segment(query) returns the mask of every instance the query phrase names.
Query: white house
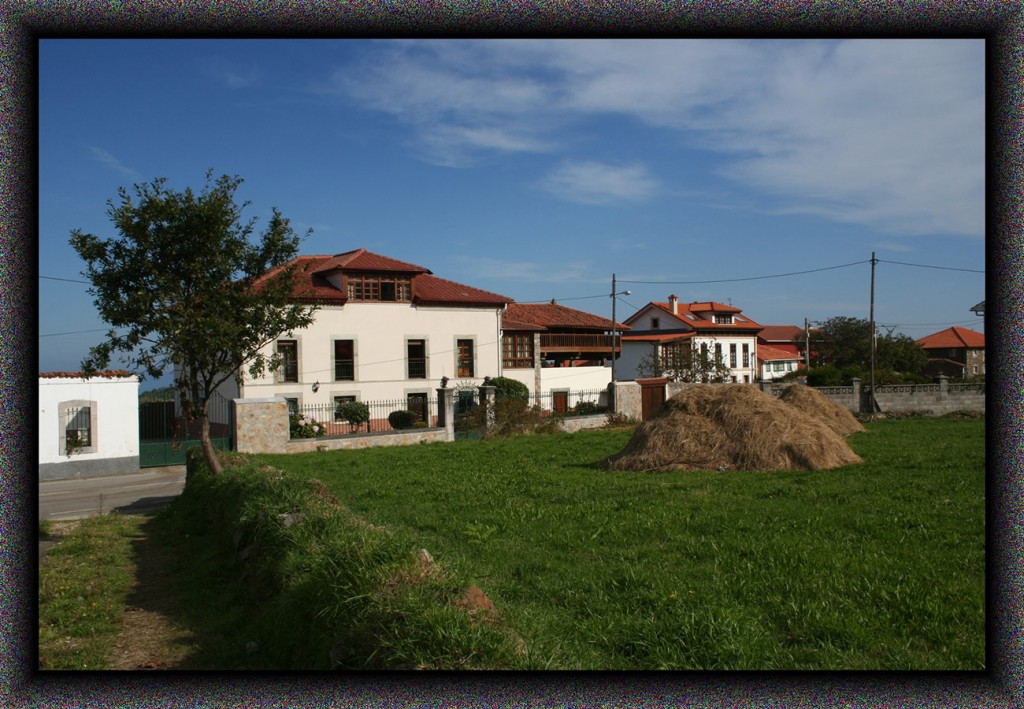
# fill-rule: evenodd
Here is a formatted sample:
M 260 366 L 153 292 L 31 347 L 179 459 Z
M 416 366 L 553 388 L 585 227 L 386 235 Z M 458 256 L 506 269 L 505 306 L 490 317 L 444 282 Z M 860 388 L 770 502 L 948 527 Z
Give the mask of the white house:
M 103 371 L 86 380 L 81 373 L 40 373 L 39 379 L 39 480 L 51 480 L 138 472 L 139 465 L 139 379 L 125 371 Z
M 667 348 L 676 347 L 692 348 L 723 362 L 729 371 L 730 381 L 751 383 L 758 378 L 757 353 L 757 336 L 763 326 L 743 315 L 740 308 L 715 302 L 701 302 L 681 303 L 676 295 L 670 295 L 667 302 L 650 302 L 624 321 L 631 331 L 622 337 L 622 355 L 617 364 L 616 378 L 620 380 L 639 378 L 645 375 L 640 369 L 643 360 L 653 354 L 663 355 Z
M 269 355 L 275 350 L 285 358 L 280 369 L 255 380 L 246 373 L 240 385 L 229 379 L 220 392 L 230 398 L 283 397 L 296 407 L 323 406 L 326 411 L 347 401 L 389 401 L 426 415 L 427 401 L 435 397 L 444 377 L 452 382 L 449 386 L 481 384 L 485 376 L 496 377 L 501 373 L 501 314 L 511 298 L 434 276 L 429 269 L 360 249 L 335 255 L 300 256 L 280 268 L 297 265 L 300 278 L 293 295 L 296 301 L 320 304 L 313 323 L 305 329 L 282 335 L 264 351 Z
M 758 359 L 761 369 L 761 379 L 770 381 L 781 378 L 792 372 L 797 371 L 803 359 L 800 354 L 767 345 L 761 344 L 758 349 Z

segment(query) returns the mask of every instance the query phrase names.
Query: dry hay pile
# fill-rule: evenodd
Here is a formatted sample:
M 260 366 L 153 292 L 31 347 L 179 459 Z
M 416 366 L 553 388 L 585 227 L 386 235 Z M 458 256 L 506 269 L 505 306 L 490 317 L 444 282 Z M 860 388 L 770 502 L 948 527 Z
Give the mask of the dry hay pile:
M 845 435 L 856 432 L 862 432 L 866 429 L 849 410 L 833 401 L 823 394 L 812 388 L 800 385 L 791 385 L 782 390 L 780 400 L 822 421 L 838 434 Z
M 606 459 L 605 466 L 614 470 L 652 471 L 734 469 L 758 471 L 804 469 L 815 470 L 828 469 L 861 462 L 860 458 L 849 448 L 844 438 L 818 419 L 747 384 L 694 386 L 667 400 L 655 416 L 638 427 L 632 438 L 622 451 Z

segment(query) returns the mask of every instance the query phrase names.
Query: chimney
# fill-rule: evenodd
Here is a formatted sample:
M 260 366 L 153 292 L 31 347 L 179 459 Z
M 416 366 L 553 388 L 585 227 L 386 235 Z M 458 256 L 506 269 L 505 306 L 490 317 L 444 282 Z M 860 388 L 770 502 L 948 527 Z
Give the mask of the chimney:
M 669 308 L 670 312 L 674 315 L 678 315 L 678 297 L 673 294 L 669 296 Z

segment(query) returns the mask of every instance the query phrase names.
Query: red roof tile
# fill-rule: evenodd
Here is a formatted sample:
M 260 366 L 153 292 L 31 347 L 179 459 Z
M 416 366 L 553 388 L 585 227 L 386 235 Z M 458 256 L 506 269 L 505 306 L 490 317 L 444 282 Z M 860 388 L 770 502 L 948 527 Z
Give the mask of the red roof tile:
M 715 302 L 697 302 L 689 303 L 677 302 L 677 313 L 672 313 L 669 302 L 653 302 L 649 304 L 655 306 L 697 330 L 760 330 L 762 326 L 746 316 L 741 314 L 741 309 Z M 702 318 L 703 314 L 710 314 L 713 318 L 713 314 L 734 315 L 732 324 L 721 324 Z M 645 310 L 643 308 L 625 321 L 628 323 Z
M 125 370 L 104 370 L 95 372 L 90 378 L 105 378 L 109 379 L 118 378 L 126 378 L 136 376 Z M 81 372 L 42 372 L 38 375 L 40 379 L 62 378 L 85 378 L 85 374 Z
M 759 345 L 757 348 L 757 359 L 764 361 L 789 360 L 798 360 L 803 359 L 799 354 L 765 345 Z
M 765 325 L 757 337 L 767 342 L 792 343 L 796 337 L 804 338 L 804 329 L 794 325 Z
M 536 325 L 548 328 L 565 328 L 610 331 L 614 325 L 611 320 L 586 312 L 552 302 L 553 303 L 510 303 L 506 312 L 507 316 L 514 321 Z M 628 326 L 618 324 L 617 330 L 629 330 Z
M 916 342 L 924 349 L 956 349 L 961 348 L 980 349 L 985 347 L 984 334 L 962 327 L 952 327 L 920 339 Z
M 543 326 L 513 320 L 507 317 L 503 317 L 501 325 L 503 331 L 534 332 L 544 331 L 548 329 Z
M 384 272 L 411 273 L 424 273 L 428 274 L 433 273 L 424 267 L 383 256 L 361 248 L 356 250 L 335 255 L 322 262 L 315 268 L 315 272 L 324 274 L 335 271 Z
M 424 304 L 443 304 L 496 307 L 512 302 L 511 298 L 434 276 L 425 268 L 368 252 L 364 248 L 343 254 L 300 256 L 270 271 L 256 281 L 256 285 L 273 277 L 283 269 L 293 265 L 298 266 L 299 274 L 292 298 L 297 302 L 342 305 L 348 302 L 347 294 L 333 286 L 325 276 L 331 272 L 344 271 L 360 272 L 383 271 L 409 274 L 413 281 L 414 302 Z
M 511 302 L 511 298 L 427 274 L 421 274 L 414 277 L 413 286 L 415 303 L 430 304 L 439 304 L 500 306 Z

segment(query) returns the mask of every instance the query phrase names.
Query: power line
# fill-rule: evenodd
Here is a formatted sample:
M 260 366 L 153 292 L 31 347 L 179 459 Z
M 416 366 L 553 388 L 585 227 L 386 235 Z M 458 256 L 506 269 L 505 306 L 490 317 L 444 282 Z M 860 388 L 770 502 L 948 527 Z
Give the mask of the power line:
M 870 262 L 870 260 L 863 260 L 846 264 L 802 271 L 753 277 L 691 281 L 644 281 L 619 279 L 619 283 L 685 285 L 734 282 L 779 278 L 845 268 Z
M 107 331 L 106 327 L 101 329 L 97 329 L 80 331 L 76 331 L 57 333 L 43 334 L 39 335 L 40 338 L 45 337 L 51 337 L 67 335 L 83 334 L 88 333 L 101 332 L 105 332 Z
M 877 259 L 878 262 L 923 268 L 942 270 L 956 271 L 976 273 L 985 273 L 985 270 L 980 270 L 960 268 L 937 266 L 894 261 L 879 259 Z
M 87 285 L 91 285 L 90 282 L 72 279 L 44 276 L 40 275 L 39 278 L 42 279 L 59 281 L 84 284 Z

